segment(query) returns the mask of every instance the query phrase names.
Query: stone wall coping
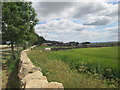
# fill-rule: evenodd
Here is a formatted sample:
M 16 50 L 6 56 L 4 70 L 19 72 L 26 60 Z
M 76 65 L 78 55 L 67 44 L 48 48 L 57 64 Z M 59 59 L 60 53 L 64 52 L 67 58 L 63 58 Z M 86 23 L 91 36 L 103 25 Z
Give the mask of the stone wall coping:
M 21 51 L 20 55 L 19 66 L 19 71 L 18 75 L 20 83 L 20 88 L 25 88 L 23 89 L 32 88 L 54 88 L 56 90 L 61 90 L 59 89 L 64 90 L 64 88 L 62 84 L 63 83 L 53 82 L 48 82 L 47 78 L 44 76 L 43 75 L 40 68 L 34 66 L 33 64 L 28 57 L 27 54 L 29 52 L 37 46 L 33 46 L 28 49 Z

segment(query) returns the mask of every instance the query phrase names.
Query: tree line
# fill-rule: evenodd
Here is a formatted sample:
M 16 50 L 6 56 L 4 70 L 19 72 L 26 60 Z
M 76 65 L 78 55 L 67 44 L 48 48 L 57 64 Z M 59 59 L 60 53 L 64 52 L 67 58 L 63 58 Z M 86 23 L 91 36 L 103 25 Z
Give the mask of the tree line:
M 32 45 L 42 43 L 44 40 L 44 38 L 39 36 L 39 35 L 36 34 L 34 28 L 37 23 L 38 23 L 38 19 L 36 17 L 37 15 L 33 7 L 32 6 L 32 2 L 3 2 L 2 5 L 2 44 L 10 44 L 11 46 L 12 54 L 14 57 L 14 46 L 19 46 L 24 48 L 22 49 L 25 49 L 27 45 Z

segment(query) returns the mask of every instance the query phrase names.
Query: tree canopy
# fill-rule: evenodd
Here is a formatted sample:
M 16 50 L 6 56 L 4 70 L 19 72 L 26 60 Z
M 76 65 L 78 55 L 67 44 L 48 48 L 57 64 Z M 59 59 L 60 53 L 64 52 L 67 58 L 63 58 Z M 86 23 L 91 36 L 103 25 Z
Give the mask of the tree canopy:
M 2 38 L 4 42 L 9 42 L 11 45 L 12 53 L 14 50 L 14 45 L 20 45 L 24 47 L 25 49 L 27 43 L 32 45 L 33 43 L 37 41 L 38 37 L 38 35 L 36 34 L 34 30 L 34 26 L 37 24 L 38 20 L 36 17 L 37 14 L 36 14 L 31 2 L 3 2 L 2 5 Z

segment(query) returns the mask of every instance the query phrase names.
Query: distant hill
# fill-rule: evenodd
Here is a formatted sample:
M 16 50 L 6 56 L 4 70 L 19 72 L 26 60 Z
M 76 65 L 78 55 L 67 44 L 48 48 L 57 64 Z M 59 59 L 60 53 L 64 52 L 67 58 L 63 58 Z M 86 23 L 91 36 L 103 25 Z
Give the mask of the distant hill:
M 113 41 L 109 42 L 96 42 L 91 44 L 103 45 L 116 45 L 120 44 L 120 41 L 116 42 L 118 41 Z

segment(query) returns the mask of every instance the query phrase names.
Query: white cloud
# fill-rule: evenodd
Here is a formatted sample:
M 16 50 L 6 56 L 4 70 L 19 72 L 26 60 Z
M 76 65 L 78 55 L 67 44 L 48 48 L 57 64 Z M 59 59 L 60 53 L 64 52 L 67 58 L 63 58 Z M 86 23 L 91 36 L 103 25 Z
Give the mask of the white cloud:
M 95 26 L 105 25 L 109 24 L 112 19 L 112 18 L 105 16 L 97 16 L 95 17 L 94 15 L 93 17 L 87 18 L 89 19 L 85 21 L 84 25 L 97 25 Z
M 79 42 L 84 41 L 99 41 L 97 40 L 102 41 L 107 41 L 105 40 L 110 41 L 117 40 L 117 35 L 118 35 L 117 31 L 117 27 L 107 28 L 106 28 L 100 31 L 103 31 L 101 32 L 94 31 L 89 29 L 91 28 L 92 30 L 94 27 L 82 25 L 83 24 L 78 24 L 73 22 L 69 20 L 63 20 L 65 19 L 57 21 L 50 21 L 45 23 L 47 24 L 41 24 L 37 25 L 36 30 L 37 33 L 42 36 L 46 38 L 44 39 L 55 40 L 64 41 L 64 42 L 72 40 L 79 41 Z
M 36 2 L 38 3 L 33 3 L 33 7 L 34 6 L 37 13 L 40 19 L 41 18 L 46 18 L 47 15 L 47 18 L 51 18 L 60 17 L 65 18 L 63 17 L 68 18 L 81 18 L 90 16 L 94 15 L 98 16 L 96 15 L 100 15 L 105 16 L 103 15 L 111 16 L 111 17 L 115 15 L 117 15 L 117 7 L 118 7 L 117 5 L 109 4 L 103 2 L 97 3 L 99 2 L 76 2 L 78 3 L 74 2 Z
M 101 30 L 93 30 L 96 28 L 100 26 L 103 26 L 108 25 L 114 22 L 118 19 L 117 16 L 118 16 L 117 12 L 118 6 L 116 5 L 110 4 L 103 2 L 81 2 L 77 3 L 73 2 L 36 2 L 38 3 L 34 3 L 33 7 L 34 6 L 37 13 L 40 21 L 47 21 L 43 24 L 38 24 L 35 28 L 37 33 L 42 36 L 46 38 L 45 39 L 53 40 L 57 40 L 64 41 L 64 42 L 72 40 L 81 41 L 107 41 L 112 40 L 110 41 L 117 40 L 117 34 L 116 29 L 115 27 L 109 28 L 104 28 Z M 59 20 L 52 20 L 50 19 L 60 18 L 62 18 Z M 74 22 L 72 21 L 73 19 L 77 21 L 78 19 L 79 23 Z
M 36 29 L 37 32 L 40 32 L 38 31 L 43 32 L 50 32 L 63 33 L 67 33 L 71 32 L 69 33 L 73 32 L 72 33 L 83 30 L 88 28 L 89 28 L 89 29 L 94 27 L 92 26 L 88 26 L 81 24 L 76 23 L 71 20 L 67 19 L 63 19 L 61 20 L 60 20 L 56 21 L 58 20 L 53 20 L 49 21 L 44 24 L 38 24 L 35 29 Z

